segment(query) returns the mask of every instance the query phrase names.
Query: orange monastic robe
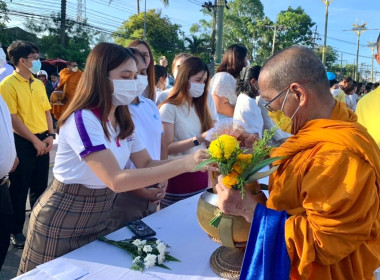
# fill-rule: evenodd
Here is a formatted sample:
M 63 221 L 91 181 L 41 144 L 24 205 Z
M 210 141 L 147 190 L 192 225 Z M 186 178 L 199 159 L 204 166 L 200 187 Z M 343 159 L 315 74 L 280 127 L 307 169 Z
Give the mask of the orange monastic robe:
M 344 103 L 337 102 L 330 119 L 321 119 L 309 121 L 297 134 L 291 137 L 281 146 L 273 151 L 271 156 L 288 156 L 282 160 L 279 169 L 270 177 L 270 195 L 266 206 L 276 210 L 285 210 L 290 216 L 285 225 L 285 237 L 287 248 L 291 261 L 291 279 L 341 280 L 372 279 L 374 270 L 380 266 L 380 226 L 379 203 L 380 173 L 380 150 L 365 128 L 356 122 L 357 117 L 353 112 L 347 109 Z
M 60 75 L 60 79 L 59 84 L 56 90 L 64 90 L 65 94 L 66 104 L 64 105 L 56 105 L 52 104 L 52 114 L 53 112 L 55 118 L 59 120 L 60 117 L 66 109 L 73 98 L 74 97 L 77 85 L 81 77 L 83 72 L 79 70 L 76 72 L 72 72 L 67 68 L 62 69 L 59 74 Z M 53 94 L 50 99 L 53 103 L 57 101 L 55 95 Z

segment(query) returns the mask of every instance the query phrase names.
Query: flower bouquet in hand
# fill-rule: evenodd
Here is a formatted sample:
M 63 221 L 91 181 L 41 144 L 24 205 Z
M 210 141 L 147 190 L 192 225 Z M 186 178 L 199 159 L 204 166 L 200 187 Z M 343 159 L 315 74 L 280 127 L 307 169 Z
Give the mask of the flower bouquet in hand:
M 168 249 L 171 247 L 159 240 L 149 239 L 128 239 L 120 241 L 116 241 L 108 239 L 102 235 L 98 240 L 111 244 L 117 247 L 122 249 L 131 255 L 133 259 L 131 269 L 134 270 L 142 271 L 146 268 L 156 266 L 167 269 L 171 269 L 162 263 L 166 261 L 172 261 L 181 262 L 174 257 L 170 255 Z
M 211 142 L 208 150 L 211 157 L 197 166 L 196 170 L 200 169 L 206 165 L 216 163 L 218 166 L 220 173 L 224 176 L 222 181 L 225 186 L 240 191 L 243 200 L 245 193 L 244 186 L 259 179 L 267 176 L 275 170 L 275 168 L 270 169 L 269 172 L 259 173 L 260 170 L 265 167 L 282 158 L 283 157 L 268 158 L 271 147 L 267 145 L 269 141 L 273 136 L 277 128 L 278 127 L 274 127 L 269 130 L 264 130 L 263 138 L 256 141 L 253 143 L 252 151 L 240 147 L 239 142 L 235 137 L 227 134 L 221 135 Z M 210 221 L 210 225 L 211 225 L 217 228 L 221 220 L 222 211 L 219 211 L 217 215 Z

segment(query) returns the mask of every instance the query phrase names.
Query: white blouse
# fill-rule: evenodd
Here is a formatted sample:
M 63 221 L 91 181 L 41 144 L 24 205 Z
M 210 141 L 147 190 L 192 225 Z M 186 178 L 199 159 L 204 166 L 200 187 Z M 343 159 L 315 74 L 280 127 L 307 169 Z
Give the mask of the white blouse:
M 189 107 L 187 101 L 182 105 L 178 106 L 166 103 L 159 109 L 162 123 L 163 122 L 174 124 L 174 135 L 175 141 L 180 141 L 188 139 L 198 135 L 202 133 L 202 129 L 200 121 L 195 111 L 193 106 Z M 196 146 L 178 155 L 182 155 L 194 153 L 196 150 L 205 148 L 205 144 L 203 143 L 198 146 Z
M 67 184 L 82 184 L 89 188 L 97 189 L 106 187 L 104 184 L 91 169 L 83 159 L 91 153 L 107 149 L 110 149 L 117 161 L 121 169 L 125 168 L 131 154 L 142 150 L 145 148 L 134 133 L 125 139 L 120 140 L 116 137 L 119 133 L 119 127 L 115 130 L 110 123 L 107 123 L 107 127 L 110 134 L 110 141 L 106 138 L 97 113 L 90 110 L 78 110 L 69 117 L 61 128 L 59 132 L 58 148 L 56 156 L 54 170 L 53 168 L 54 177 L 61 182 Z
M 226 97 L 231 105 L 235 106 L 237 100 L 236 87 L 236 80 L 232 75 L 227 72 L 220 72 L 215 74 L 211 80 L 209 90 L 211 94 L 215 94 L 221 97 Z

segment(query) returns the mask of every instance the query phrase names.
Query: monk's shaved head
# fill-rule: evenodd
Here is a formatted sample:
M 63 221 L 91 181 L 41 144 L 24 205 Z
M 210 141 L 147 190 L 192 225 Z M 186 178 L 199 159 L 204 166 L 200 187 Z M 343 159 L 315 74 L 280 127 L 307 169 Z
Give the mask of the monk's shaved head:
M 270 58 L 263 66 L 260 75 L 269 87 L 279 91 L 283 90 L 292 83 L 296 81 L 309 81 L 316 90 L 320 91 L 322 95 L 329 92 L 329 84 L 324 66 L 320 60 L 311 49 L 299 46 L 293 46 L 279 52 Z

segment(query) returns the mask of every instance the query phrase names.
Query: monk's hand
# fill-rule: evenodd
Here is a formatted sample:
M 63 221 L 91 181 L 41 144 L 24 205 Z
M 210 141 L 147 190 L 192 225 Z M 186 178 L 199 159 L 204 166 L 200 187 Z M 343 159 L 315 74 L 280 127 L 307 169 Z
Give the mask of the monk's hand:
M 244 217 L 250 224 L 253 220 L 253 216 L 256 205 L 256 201 L 254 200 L 252 196 L 246 188 L 245 191 L 245 195 L 244 199 L 242 199 L 240 191 L 229 188 L 226 187 L 222 182 L 223 177 L 219 175 L 218 179 L 218 183 L 216 186 L 218 196 L 217 203 L 218 208 L 224 213 L 229 215 L 240 216 Z

